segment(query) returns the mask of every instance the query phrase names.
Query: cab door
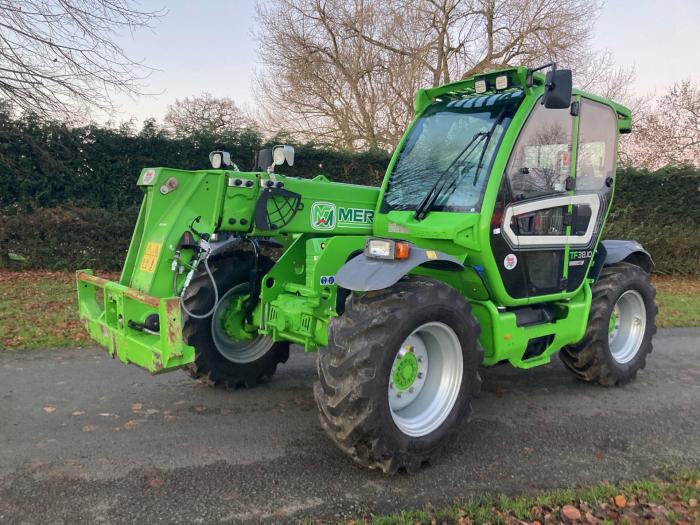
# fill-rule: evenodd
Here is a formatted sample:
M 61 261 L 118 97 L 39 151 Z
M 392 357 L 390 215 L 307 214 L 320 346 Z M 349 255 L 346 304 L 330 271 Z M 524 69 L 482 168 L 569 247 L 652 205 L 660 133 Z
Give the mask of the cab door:
M 569 244 L 570 209 L 574 206 L 588 206 L 598 211 L 595 202 L 598 196 L 574 195 L 572 191 L 574 178 L 571 163 L 575 150 L 573 139 L 576 120 L 570 109 L 551 109 L 537 103 L 521 131 L 506 168 L 492 222 L 491 245 L 502 280 L 509 295 L 514 298 L 527 298 L 560 293 L 567 289 L 566 270 L 567 248 Z M 588 228 L 576 242 L 587 244 L 593 235 L 592 229 Z
M 616 115 L 610 106 L 577 96 L 571 107 L 566 109 L 549 109 L 537 103 L 520 133 L 503 178 L 492 223 L 491 244 L 505 288 L 512 298 L 531 298 L 576 290 L 585 278 L 600 236 L 611 198 L 614 181 L 617 135 Z
M 612 108 L 602 103 L 581 97 L 578 103 L 578 124 L 575 178 L 571 194 L 576 204 L 572 207 L 568 254 L 566 258 L 565 274 L 567 291 L 572 291 L 578 288 L 587 274 L 596 247 L 602 232 L 602 228 L 612 199 L 616 164 L 616 149 L 618 141 L 617 117 Z

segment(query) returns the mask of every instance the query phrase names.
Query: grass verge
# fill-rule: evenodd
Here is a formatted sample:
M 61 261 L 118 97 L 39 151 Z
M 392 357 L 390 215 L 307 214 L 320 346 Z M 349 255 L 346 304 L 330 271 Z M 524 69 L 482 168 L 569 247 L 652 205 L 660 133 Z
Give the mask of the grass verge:
M 74 273 L 67 272 L 49 272 L 45 271 L 23 272 L 0 271 L 0 349 L 26 349 L 52 347 L 83 346 L 91 344 L 86 332 L 78 320 Z M 657 289 L 657 298 L 659 305 L 658 325 L 662 327 L 677 327 L 700 326 L 700 279 L 654 277 L 654 283 Z M 118 274 L 103 273 L 99 275 L 113 280 L 118 278 Z
M 0 271 L 0 349 L 23 349 L 85 346 L 90 344 L 90 338 L 78 318 L 75 274 L 70 272 L 50 272 L 46 271 L 18 272 Z M 111 279 L 118 279 L 118 274 L 100 274 Z
M 700 523 L 700 508 L 697 503 L 700 496 L 700 470 L 672 476 L 665 481 L 640 481 L 616 484 L 605 483 L 580 489 L 547 491 L 531 496 L 509 497 L 503 496 L 483 497 L 466 500 L 444 508 L 402 512 L 396 515 L 359 517 L 342 524 L 347 525 L 477 525 L 481 524 L 500 525 L 544 525 L 558 523 L 580 523 L 589 525 L 653 523 L 666 523 L 680 525 Z M 324 522 L 309 521 L 316 524 Z

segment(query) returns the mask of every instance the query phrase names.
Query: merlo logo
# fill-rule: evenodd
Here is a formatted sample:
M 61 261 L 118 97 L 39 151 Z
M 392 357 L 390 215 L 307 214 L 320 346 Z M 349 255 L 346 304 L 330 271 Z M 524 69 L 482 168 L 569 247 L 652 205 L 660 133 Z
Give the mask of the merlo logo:
M 335 204 L 326 202 L 314 202 L 311 208 L 311 224 L 313 229 L 320 230 L 333 230 L 336 224 L 336 208 Z

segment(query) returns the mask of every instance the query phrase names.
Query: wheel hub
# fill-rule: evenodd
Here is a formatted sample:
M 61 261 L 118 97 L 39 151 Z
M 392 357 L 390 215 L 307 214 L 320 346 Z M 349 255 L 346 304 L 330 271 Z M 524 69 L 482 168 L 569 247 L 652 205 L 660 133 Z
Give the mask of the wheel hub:
M 410 388 L 417 378 L 419 365 L 418 361 L 413 351 L 413 347 L 406 345 L 399 354 L 397 358 L 392 376 L 394 385 L 399 391 L 404 391 Z
M 245 319 L 245 314 L 246 304 L 251 297 L 247 294 L 234 296 L 227 307 L 226 306 L 222 316 L 223 327 L 226 334 L 234 340 L 250 340 L 254 338 L 254 334 L 248 331 Z

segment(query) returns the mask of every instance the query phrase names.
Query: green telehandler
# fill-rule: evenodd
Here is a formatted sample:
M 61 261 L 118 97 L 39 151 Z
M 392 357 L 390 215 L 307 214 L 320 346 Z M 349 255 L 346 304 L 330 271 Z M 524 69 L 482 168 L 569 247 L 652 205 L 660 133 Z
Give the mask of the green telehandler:
M 650 255 L 635 241 L 600 241 L 614 193 L 618 136 L 631 131 L 631 113 L 625 106 L 573 88 L 571 72 L 550 64 L 536 70 L 520 67 L 502 69 L 415 93 L 415 117 L 395 150 L 380 188 L 331 182 L 322 175 L 306 180 L 276 173 L 275 167 L 294 163 L 294 149 L 285 145 L 258 151 L 252 171 L 241 172 L 225 151 L 210 153 L 211 169 L 188 171 L 160 167 L 143 169 L 137 181 L 145 195 L 119 282 L 106 281 L 87 269 L 76 272 L 80 314 L 91 336 L 114 357 L 156 373 L 181 368 L 213 386 L 250 387 L 272 376 L 288 358 L 290 343 L 318 353 L 318 379 L 313 389 L 322 425 L 333 441 L 359 464 L 386 472 L 413 471 L 437 457 L 471 411 L 471 400 L 480 390 L 479 368 L 505 362 L 524 369 L 548 363 L 555 351 L 577 379 L 607 386 L 623 385 L 634 378 L 652 348 L 657 308 L 649 274 L 653 264 Z

